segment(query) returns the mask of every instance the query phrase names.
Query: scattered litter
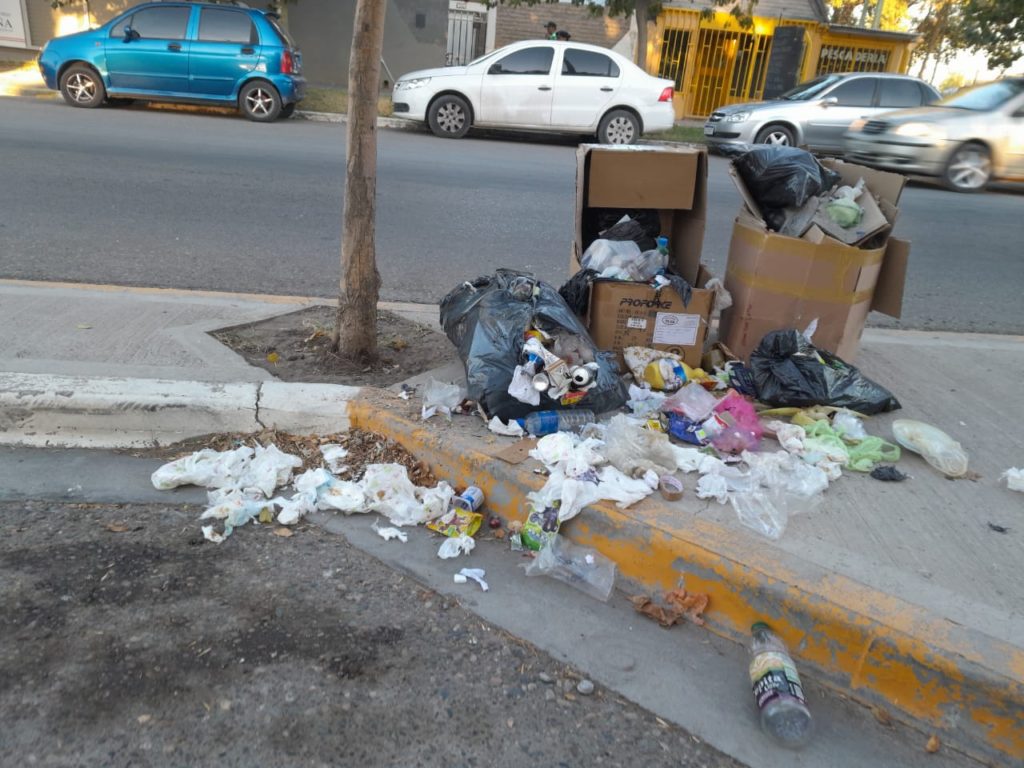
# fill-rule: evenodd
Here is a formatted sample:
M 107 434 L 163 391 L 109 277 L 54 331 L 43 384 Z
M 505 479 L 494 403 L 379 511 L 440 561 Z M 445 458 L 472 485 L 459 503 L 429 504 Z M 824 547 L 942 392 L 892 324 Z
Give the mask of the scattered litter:
M 813 732 L 813 719 L 804 699 L 803 688 L 795 663 L 789 653 L 786 645 L 765 622 L 759 621 L 751 626 L 752 639 L 750 647 L 749 678 L 762 730 L 782 745 L 794 749 L 804 746 L 810 739 Z
M 594 683 L 588 679 L 582 679 L 576 686 L 577 692 L 585 696 L 593 695 L 595 688 Z
M 438 551 L 438 557 L 442 559 L 449 559 L 457 557 L 462 554 L 468 554 L 474 549 L 476 541 L 470 536 L 465 534 L 459 534 L 458 536 L 445 538 Z
M 535 557 L 525 568 L 526 576 L 536 576 L 541 575 L 553 577 L 601 601 L 608 601 L 615 581 L 616 564 L 596 551 L 573 544 L 555 533 L 547 541 Z
M 293 536 L 295 532 L 291 529 L 286 527 L 279 527 L 272 530 L 273 535 L 284 538 L 288 538 Z
M 677 470 L 675 453 L 667 435 L 647 429 L 638 421 L 624 414 L 618 414 L 607 425 L 602 453 L 609 463 L 628 476 L 635 477 L 637 472 L 653 471 L 659 475 L 668 475 Z
M 892 424 L 893 434 L 897 442 L 906 449 L 921 454 L 930 465 L 949 477 L 961 477 L 968 473 L 968 457 L 961 445 L 943 431 L 927 423 L 906 419 L 897 419 Z
M 642 595 L 634 596 L 630 598 L 635 610 L 656 621 L 664 627 L 670 627 L 685 618 L 696 625 L 703 626 L 705 622 L 702 615 L 707 608 L 709 601 L 709 596 L 704 593 L 688 593 L 685 588 L 680 587 L 665 593 L 663 597 L 664 606 L 657 604 L 650 596 Z
M 1010 528 L 990 522 L 986 523 L 990 529 L 995 532 L 1003 534 L 1008 533 Z
M 877 480 L 891 482 L 900 482 L 906 480 L 909 476 L 893 466 L 882 465 L 876 467 L 870 472 L 870 476 Z
M 925 746 L 925 751 L 930 754 L 938 752 L 941 746 L 941 741 L 937 735 L 933 734 L 928 739 Z
M 462 584 L 467 583 L 468 578 L 476 581 L 480 586 L 483 592 L 489 591 L 489 584 L 484 580 L 485 573 L 485 569 L 473 568 L 464 568 L 452 576 L 455 583 Z
M 416 393 L 416 387 L 410 386 L 404 383 L 400 386 L 399 397 L 404 400 L 410 400 L 411 396 Z
M 348 468 L 341 461 L 348 456 L 348 450 L 343 446 L 336 444 L 325 444 L 320 446 L 320 451 L 329 470 L 335 474 L 340 474 Z
M 1018 468 L 1009 468 L 1001 477 L 1006 479 L 1008 489 L 1013 491 L 1024 492 L 1024 469 Z
M 659 491 L 662 497 L 668 501 L 676 501 L 682 498 L 684 492 L 684 488 L 682 482 L 672 475 L 662 475 L 659 479 Z
M 408 539 L 408 534 L 404 531 L 395 527 L 386 527 L 382 528 L 378 526 L 376 520 L 372 525 L 373 530 L 385 541 L 389 541 L 393 539 L 397 539 L 402 543 L 407 543 Z
M 844 441 L 851 442 L 858 442 L 867 438 L 868 435 L 861 420 L 857 415 L 850 411 L 836 411 L 833 417 L 832 424 L 836 432 L 841 436 Z
M 527 434 L 517 420 L 510 420 L 506 425 L 499 417 L 494 416 L 488 424 L 488 429 L 493 433 L 506 436 L 521 437 Z
M 214 526 L 210 525 L 211 526 L 202 526 L 201 530 L 205 539 L 213 543 L 219 544 L 223 542 L 225 538 L 225 536 L 214 531 Z
M 451 509 L 440 517 L 426 523 L 426 527 L 447 537 L 472 536 L 479 530 L 483 518 L 481 514 L 456 507 Z
M 126 523 L 118 522 L 111 522 L 113 523 L 108 523 L 104 526 L 107 531 L 114 533 L 120 533 L 127 532 L 131 529 Z
M 472 485 L 467 487 L 457 496 L 452 499 L 454 506 L 466 512 L 476 512 L 482 508 L 485 497 L 483 491 L 478 486 Z
M 421 418 L 426 421 L 437 413 L 441 413 L 450 419 L 451 413 L 462 402 L 462 395 L 460 387 L 456 384 L 440 382 L 431 378 L 424 387 Z

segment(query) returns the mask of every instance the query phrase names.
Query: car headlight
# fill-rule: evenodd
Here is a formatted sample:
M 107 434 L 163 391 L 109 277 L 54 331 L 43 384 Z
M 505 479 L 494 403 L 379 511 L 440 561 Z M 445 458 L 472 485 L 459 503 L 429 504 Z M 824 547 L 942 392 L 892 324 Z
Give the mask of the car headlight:
M 748 110 L 747 112 L 738 112 L 727 115 L 724 119 L 725 122 L 737 123 L 746 121 L 750 118 L 751 114 Z
M 397 90 L 401 89 L 408 90 L 419 88 L 430 82 L 431 78 L 427 77 L 425 78 L 416 78 L 408 80 L 402 80 L 396 83 L 395 89 Z
M 862 130 L 867 121 L 865 118 L 859 118 L 850 123 L 847 131 L 854 132 L 858 132 Z
M 918 122 L 911 122 L 900 125 L 893 130 L 893 133 L 902 137 L 935 140 L 944 138 L 944 133 L 941 128 L 933 124 Z

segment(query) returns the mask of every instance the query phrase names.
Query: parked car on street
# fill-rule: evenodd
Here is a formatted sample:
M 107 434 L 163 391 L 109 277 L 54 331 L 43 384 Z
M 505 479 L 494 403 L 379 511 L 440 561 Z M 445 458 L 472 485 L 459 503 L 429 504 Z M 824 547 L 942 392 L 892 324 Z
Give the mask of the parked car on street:
M 404 75 L 395 82 L 392 99 L 394 117 L 425 122 L 436 136 L 461 139 L 472 126 L 493 128 L 595 135 L 601 143 L 624 144 L 634 143 L 642 134 L 670 129 L 674 122 L 673 81 L 652 77 L 624 57 L 608 49 L 590 45 L 546 40 L 526 40 L 502 47 L 466 65 L 416 71 Z
M 38 64 L 47 87 L 60 91 L 71 106 L 89 108 L 135 100 L 196 103 L 236 107 L 249 118 L 263 123 L 290 116 L 306 91 L 300 53 L 272 13 L 242 6 L 184 2 L 157 2 L 135 6 L 100 27 L 50 40 L 39 55 Z
M 845 155 L 851 160 L 866 165 L 902 173 L 941 177 L 949 189 L 962 192 L 980 191 L 993 179 L 1024 181 L 1024 77 L 1016 77 L 968 88 L 942 100 L 936 106 L 890 112 L 852 123 L 844 138 Z
M 707 143 L 712 147 L 730 144 L 768 144 L 801 146 L 815 152 L 838 155 L 842 150 L 842 138 L 850 123 L 857 119 L 894 109 L 920 106 L 937 100 L 941 97 L 931 85 L 910 76 L 886 73 L 836 73 L 820 76 L 796 87 L 775 100 L 726 106 L 716 109 L 706 121 L 704 128 Z

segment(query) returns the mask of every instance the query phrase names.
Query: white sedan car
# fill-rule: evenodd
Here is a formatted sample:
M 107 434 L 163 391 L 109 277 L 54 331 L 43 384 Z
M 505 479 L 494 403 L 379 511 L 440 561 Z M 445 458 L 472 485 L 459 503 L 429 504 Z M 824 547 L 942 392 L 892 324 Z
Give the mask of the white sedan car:
M 643 133 L 669 130 L 674 122 L 673 81 L 652 77 L 621 55 L 597 46 L 560 41 L 530 40 L 504 46 L 466 65 L 417 71 L 401 76 L 393 88 L 393 116 L 427 123 L 436 136 L 461 139 L 472 126 L 493 128 L 597 135 L 601 143 L 624 144 L 634 143 Z

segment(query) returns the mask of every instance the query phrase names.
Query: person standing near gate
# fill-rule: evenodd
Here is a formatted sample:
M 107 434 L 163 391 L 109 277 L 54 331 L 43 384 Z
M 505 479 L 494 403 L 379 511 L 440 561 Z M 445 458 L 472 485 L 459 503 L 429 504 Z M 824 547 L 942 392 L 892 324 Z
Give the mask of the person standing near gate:
M 555 39 L 562 41 L 569 41 L 571 36 L 570 33 L 564 30 L 558 30 L 555 35 Z
M 549 21 L 544 25 L 546 39 L 551 40 L 556 39 L 556 32 L 557 26 L 554 21 Z

